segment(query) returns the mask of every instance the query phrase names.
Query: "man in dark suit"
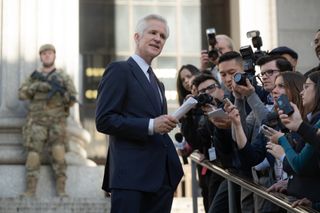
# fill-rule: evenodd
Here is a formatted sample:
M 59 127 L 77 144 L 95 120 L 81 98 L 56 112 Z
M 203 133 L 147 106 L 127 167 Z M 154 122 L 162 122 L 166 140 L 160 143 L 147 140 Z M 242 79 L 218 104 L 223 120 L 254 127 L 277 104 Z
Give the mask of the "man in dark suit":
M 182 167 L 174 146 L 168 134 L 175 127 L 178 122 L 173 116 L 167 115 L 166 99 L 164 95 L 164 86 L 155 76 L 150 66 L 153 59 L 160 54 L 169 34 L 169 30 L 166 20 L 157 15 L 148 15 L 138 22 L 134 36 L 136 47 L 135 54 L 126 61 L 114 62 L 108 65 L 99 86 L 96 113 L 96 126 L 98 131 L 109 135 L 110 141 L 103 185 L 103 189 L 111 193 L 111 213 L 119 212 L 123 213 L 162 212 L 170 212 L 173 198 L 173 194 L 183 175 Z

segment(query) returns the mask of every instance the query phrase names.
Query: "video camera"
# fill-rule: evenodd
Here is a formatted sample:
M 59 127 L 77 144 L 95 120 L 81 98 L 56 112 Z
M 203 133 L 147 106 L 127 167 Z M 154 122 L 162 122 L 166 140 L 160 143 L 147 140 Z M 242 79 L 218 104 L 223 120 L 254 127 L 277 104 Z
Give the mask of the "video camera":
M 197 96 L 193 98 L 196 99 L 198 102 L 196 106 L 199 107 L 201 107 L 207 104 L 212 104 L 213 100 L 213 97 L 210 95 L 206 93 L 201 93 L 203 94 L 200 94 Z
M 215 48 L 215 46 L 217 43 L 216 37 L 216 33 L 215 28 L 210 28 L 206 29 L 206 32 L 208 44 L 208 55 L 211 60 L 214 61 L 219 57 L 219 53 L 217 48 Z
M 235 82 L 238 84 L 242 85 L 246 85 L 246 80 L 244 79 L 248 78 L 253 85 L 256 85 L 255 73 L 255 69 L 256 61 L 261 57 L 267 55 L 267 52 L 261 50 L 261 46 L 263 45 L 262 39 L 260 36 L 260 32 L 257 30 L 253 30 L 255 31 L 251 31 L 247 32 L 247 38 L 252 38 L 252 43 L 256 50 L 257 51 L 253 52 L 251 45 L 248 45 L 240 47 L 240 52 L 242 56 L 243 60 L 244 68 L 245 73 L 237 73 L 234 77 Z

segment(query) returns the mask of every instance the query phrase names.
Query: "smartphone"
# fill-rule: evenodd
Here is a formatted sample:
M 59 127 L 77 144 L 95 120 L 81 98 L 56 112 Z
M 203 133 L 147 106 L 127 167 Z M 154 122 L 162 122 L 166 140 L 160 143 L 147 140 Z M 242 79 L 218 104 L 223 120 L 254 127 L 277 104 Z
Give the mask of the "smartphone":
M 224 104 L 232 105 L 232 103 L 228 98 L 224 98 L 223 100 Z
M 290 102 L 287 96 L 283 94 L 281 95 L 280 95 L 276 101 L 278 106 L 280 110 L 283 110 L 284 114 L 291 115 L 294 111 L 293 107 L 290 104 Z
M 267 131 L 269 127 L 267 125 L 263 124 L 261 127 L 260 131 L 261 131 L 265 136 L 267 132 L 265 131 Z

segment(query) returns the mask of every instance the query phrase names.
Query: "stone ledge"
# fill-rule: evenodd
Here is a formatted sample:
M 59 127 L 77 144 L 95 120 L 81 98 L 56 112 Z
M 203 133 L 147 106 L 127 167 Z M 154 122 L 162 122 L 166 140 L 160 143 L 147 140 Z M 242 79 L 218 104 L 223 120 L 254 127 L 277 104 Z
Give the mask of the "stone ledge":
M 16 198 L 0 198 L 0 213 L 106 213 L 110 212 L 110 198 L 55 198 L 45 198 L 38 199 Z M 192 198 L 188 197 L 188 198 L 175 197 L 173 201 L 172 209 L 171 213 L 193 213 Z M 202 203 L 202 198 L 198 198 L 198 213 L 205 213 Z
M 40 175 L 40 179 L 38 184 L 36 198 L 21 198 L 19 197 L 23 192 L 25 188 L 25 167 L 21 165 L 0 165 L 0 213 L 105 213 L 110 212 L 110 199 L 105 197 L 101 187 L 104 170 L 104 166 L 89 167 L 83 166 L 68 166 L 67 173 L 68 178 L 66 185 L 66 191 L 69 196 L 68 198 L 60 198 L 56 197 L 54 187 L 51 168 L 48 166 L 41 166 Z M 187 198 L 175 197 L 172 206 L 172 213 L 192 213 L 192 198 Z M 201 197 L 198 200 L 198 212 L 204 212 Z
M 39 199 L 35 198 L 34 199 L 28 198 L 0 198 L 0 213 L 106 213 L 110 211 L 110 199 L 100 198 L 99 199 L 95 198 L 60 198 L 56 197 L 56 198 L 47 199 L 43 198 Z
M 66 191 L 69 196 L 73 198 L 104 198 L 104 193 L 102 189 L 101 189 L 104 171 L 104 166 L 97 166 L 93 167 L 83 166 L 68 166 L 67 170 L 67 174 Z M 0 198 L 11 198 L 18 197 L 24 192 L 25 188 L 25 166 L 21 165 L 0 165 Z M 50 166 L 41 166 L 40 173 L 40 177 L 38 183 L 36 195 L 38 199 L 55 198 L 56 194 L 55 189 L 55 184 L 53 178 L 53 173 Z

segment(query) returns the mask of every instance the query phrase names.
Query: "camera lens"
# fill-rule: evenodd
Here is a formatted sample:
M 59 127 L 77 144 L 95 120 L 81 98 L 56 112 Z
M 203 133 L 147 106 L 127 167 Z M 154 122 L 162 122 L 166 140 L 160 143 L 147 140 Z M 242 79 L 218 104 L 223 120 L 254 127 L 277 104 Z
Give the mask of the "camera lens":
M 234 80 L 236 84 L 246 86 L 246 74 L 244 73 L 236 73 L 234 76 Z
M 195 98 L 198 102 L 198 104 L 196 105 L 200 107 L 206 105 L 204 104 L 208 104 L 212 103 L 213 99 L 213 97 L 205 93 L 203 94 L 201 94 L 195 97 Z
M 214 61 L 219 57 L 219 53 L 218 53 L 217 49 L 213 49 L 213 50 L 208 51 L 208 57 L 213 61 Z

